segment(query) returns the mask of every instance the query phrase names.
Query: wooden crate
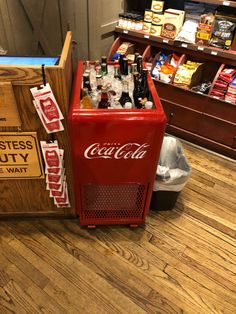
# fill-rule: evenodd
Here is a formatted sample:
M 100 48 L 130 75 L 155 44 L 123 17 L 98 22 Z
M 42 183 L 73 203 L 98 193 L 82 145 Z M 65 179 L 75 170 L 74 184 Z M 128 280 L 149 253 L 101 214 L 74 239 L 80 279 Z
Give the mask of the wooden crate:
M 72 176 L 70 156 L 70 149 L 67 124 L 67 115 L 69 106 L 72 77 L 71 48 L 71 41 L 72 37 L 71 32 L 68 32 L 65 40 L 63 49 L 60 58 L 59 64 L 54 66 L 45 66 L 46 81 L 50 84 L 64 117 L 63 123 L 65 130 L 61 132 L 55 133 L 54 138 L 58 141 L 60 148 L 65 149 L 65 165 L 71 208 L 59 209 L 53 204 L 53 200 L 49 196 L 49 191 L 46 191 L 46 186 L 45 179 L 12 179 L 8 180 L 0 179 L 0 217 L 7 216 L 30 216 L 39 215 L 65 216 L 74 215 L 74 202 L 72 188 Z M 0 123 L 0 132 L 36 132 L 39 140 L 48 141 L 53 138 L 47 134 L 43 127 L 32 103 L 32 96 L 29 89 L 43 84 L 42 66 L 22 66 L 0 65 L 0 93 L 4 100 L 5 106 L 11 108 L 10 116 L 16 119 L 14 109 L 16 105 L 19 115 L 18 117 L 21 121 L 21 125 L 16 122 L 14 127 L 5 125 Z

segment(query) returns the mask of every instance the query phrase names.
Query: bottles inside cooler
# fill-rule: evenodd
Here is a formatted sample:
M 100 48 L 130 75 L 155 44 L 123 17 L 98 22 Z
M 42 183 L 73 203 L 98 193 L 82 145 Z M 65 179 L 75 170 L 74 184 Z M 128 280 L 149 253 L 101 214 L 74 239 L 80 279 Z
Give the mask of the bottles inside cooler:
M 81 109 L 124 109 L 128 110 L 141 109 L 154 109 L 147 81 L 148 70 L 144 68 L 143 69 L 142 58 L 139 53 L 135 53 L 134 63 L 129 65 L 128 60 L 125 55 L 121 55 L 119 60 L 111 64 L 108 64 L 106 56 L 104 56 L 99 60 L 92 62 L 86 61 L 84 67 L 83 79 L 81 97 Z
M 128 81 L 125 81 L 124 79 L 123 83 L 123 87 L 121 96 L 119 100 L 120 103 L 123 108 L 127 102 L 132 103 L 131 97 L 129 95 L 129 87 L 128 83 L 129 85 Z

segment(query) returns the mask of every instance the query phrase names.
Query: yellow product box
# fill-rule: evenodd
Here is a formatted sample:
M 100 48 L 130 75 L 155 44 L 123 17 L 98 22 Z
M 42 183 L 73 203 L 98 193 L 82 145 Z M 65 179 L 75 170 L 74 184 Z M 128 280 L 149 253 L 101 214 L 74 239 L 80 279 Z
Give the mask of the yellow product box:
M 164 11 L 164 20 L 161 33 L 161 36 L 173 39 L 176 37 L 180 30 L 182 26 L 184 21 L 185 11 L 170 9 Z

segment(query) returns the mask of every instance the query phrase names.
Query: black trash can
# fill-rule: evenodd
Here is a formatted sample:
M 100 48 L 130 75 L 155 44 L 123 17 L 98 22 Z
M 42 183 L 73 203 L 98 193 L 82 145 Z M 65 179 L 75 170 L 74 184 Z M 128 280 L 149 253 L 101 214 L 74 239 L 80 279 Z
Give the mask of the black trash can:
M 175 204 L 180 193 L 186 184 L 189 177 L 191 173 L 191 168 L 185 155 L 181 144 L 179 140 L 174 137 L 170 136 L 165 136 L 164 138 L 160 155 L 160 159 L 157 168 L 156 176 L 154 184 L 152 197 L 150 207 L 150 209 L 155 210 L 170 210 L 174 208 Z

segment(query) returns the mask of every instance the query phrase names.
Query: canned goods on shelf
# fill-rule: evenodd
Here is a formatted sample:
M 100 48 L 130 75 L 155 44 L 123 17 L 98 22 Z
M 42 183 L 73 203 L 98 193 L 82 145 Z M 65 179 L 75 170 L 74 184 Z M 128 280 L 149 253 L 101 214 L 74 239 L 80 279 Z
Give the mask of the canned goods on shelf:
M 144 21 L 147 22 L 152 22 L 153 12 L 150 10 L 146 10 L 144 16 Z
M 155 36 L 160 36 L 161 34 L 162 25 L 157 25 L 153 23 L 152 22 L 150 33 L 150 35 Z
M 152 19 L 152 23 L 158 25 L 163 25 L 164 19 L 164 15 L 163 13 L 159 13 L 153 12 Z
M 164 3 L 164 1 L 157 1 L 153 0 L 152 3 L 151 10 L 154 12 L 159 13 L 163 11 Z
M 150 33 L 151 28 L 152 24 L 151 22 L 144 22 L 143 25 L 143 31 L 146 33 Z

